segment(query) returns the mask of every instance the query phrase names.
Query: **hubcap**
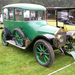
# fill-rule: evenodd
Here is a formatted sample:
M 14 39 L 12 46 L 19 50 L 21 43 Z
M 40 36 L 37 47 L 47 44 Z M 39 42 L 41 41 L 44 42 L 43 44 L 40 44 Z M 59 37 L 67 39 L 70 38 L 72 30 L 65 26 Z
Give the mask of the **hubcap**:
M 40 56 L 44 56 L 44 52 L 42 50 L 40 53 Z

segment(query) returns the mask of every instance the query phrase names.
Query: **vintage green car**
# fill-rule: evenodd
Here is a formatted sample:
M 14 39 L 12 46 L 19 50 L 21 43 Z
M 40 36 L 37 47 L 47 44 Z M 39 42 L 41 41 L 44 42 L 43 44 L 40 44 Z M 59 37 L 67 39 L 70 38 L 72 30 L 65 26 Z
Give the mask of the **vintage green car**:
M 54 51 L 55 49 L 59 49 L 62 53 L 68 53 L 69 48 L 68 50 L 64 49 L 64 47 L 66 43 L 66 32 L 61 28 L 54 27 L 47 24 L 46 19 L 46 8 L 43 6 L 35 4 L 17 3 L 19 4 L 12 4 L 4 6 L 2 10 L 3 17 L 4 29 L 2 32 L 2 41 L 3 45 L 8 46 L 8 42 L 9 43 L 19 48 L 24 49 L 29 48 L 27 47 L 32 47 L 33 49 L 34 54 L 37 61 L 37 62 L 43 66 L 49 67 L 50 66 L 51 66 L 54 60 Z
M 75 8 L 73 7 L 47 7 L 46 10 L 47 14 L 46 12 L 47 17 L 45 18 L 47 18 L 47 22 L 48 24 L 53 26 L 57 27 L 61 28 L 60 27 L 64 29 L 67 33 L 67 37 L 69 43 L 70 42 L 73 46 L 74 48 L 75 44 L 74 45 L 75 39 L 74 41 L 75 37 L 73 37 L 71 36 L 74 35 L 75 36 Z

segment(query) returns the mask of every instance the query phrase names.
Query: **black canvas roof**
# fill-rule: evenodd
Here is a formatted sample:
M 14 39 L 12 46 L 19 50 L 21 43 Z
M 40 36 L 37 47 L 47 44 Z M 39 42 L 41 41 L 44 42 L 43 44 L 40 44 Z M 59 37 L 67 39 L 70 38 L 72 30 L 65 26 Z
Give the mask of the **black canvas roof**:
M 46 9 L 51 9 L 62 10 L 68 10 L 75 9 L 75 7 L 46 7 Z

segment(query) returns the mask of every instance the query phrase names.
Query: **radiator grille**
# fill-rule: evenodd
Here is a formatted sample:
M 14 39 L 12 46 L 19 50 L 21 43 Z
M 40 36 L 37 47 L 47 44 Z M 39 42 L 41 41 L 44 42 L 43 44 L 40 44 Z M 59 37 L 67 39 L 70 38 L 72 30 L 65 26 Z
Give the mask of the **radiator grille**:
M 63 42 L 59 42 L 56 38 L 55 41 L 55 46 L 57 47 L 62 46 L 66 44 L 66 32 L 62 32 L 64 33 L 59 33 L 55 36 L 57 37 L 58 35 L 62 35 L 64 38 Z

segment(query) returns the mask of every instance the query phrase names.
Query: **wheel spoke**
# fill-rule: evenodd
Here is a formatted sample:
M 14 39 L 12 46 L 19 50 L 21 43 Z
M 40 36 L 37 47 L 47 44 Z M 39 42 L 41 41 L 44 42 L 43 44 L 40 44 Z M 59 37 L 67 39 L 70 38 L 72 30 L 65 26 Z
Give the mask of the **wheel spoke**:
M 40 52 L 35 52 L 38 54 L 40 54 Z
M 23 39 L 22 38 L 19 34 L 19 39 Z
M 45 55 L 45 57 L 48 61 L 50 59 Z
M 19 39 L 20 38 L 20 34 L 16 31 L 16 37 Z
M 66 51 L 65 50 L 65 54 L 70 55 L 70 52 L 73 51 L 74 51 L 75 45 L 74 40 L 70 40 L 66 42 L 68 43 L 66 44 L 72 44 L 69 46 L 70 45 L 64 46 L 64 47 Z M 71 47 L 70 48 L 70 46 L 71 46 Z
M 18 36 L 17 31 L 15 34 L 17 38 Z
M 72 46 L 75 48 L 75 40 L 73 41 L 71 41 Z
M 6 36 L 3 31 L 2 36 L 2 41 L 5 46 L 6 44 Z
M 44 51 L 46 52 L 48 50 L 47 47 Z
M 22 37 L 18 31 L 15 31 L 14 34 L 15 42 L 18 44 L 16 45 L 23 46 L 23 42 Z
M 23 42 L 21 40 L 21 45 L 23 45 Z
M 21 42 L 19 38 L 18 43 L 19 45 L 23 45 L 23 44 L 22 40 Z
M 41 45 L 39 45 L 41 50 L 42 50 L 42 49 Z
M 44 44 L 43 46 L 43 51 L 44 49 Z
M 45 55 L 49 55 L 49 53 L 45 53 Z
M 37 46 L 37 50 L 42 51 L 38 48 Z
M 44 57 L 42 57 L 42 62 L 44 59 Z
M 39 59 L 41 58 L 40 54 L 39 57 L 38 55 Z
M 44 60 L 46 64 L 46 58 L 44 56 Z
M 18 40 L 22 42 L 24 40 L 20 39 Z
M 5 38 L 5 35 L 3 33 L 3 38 Z

